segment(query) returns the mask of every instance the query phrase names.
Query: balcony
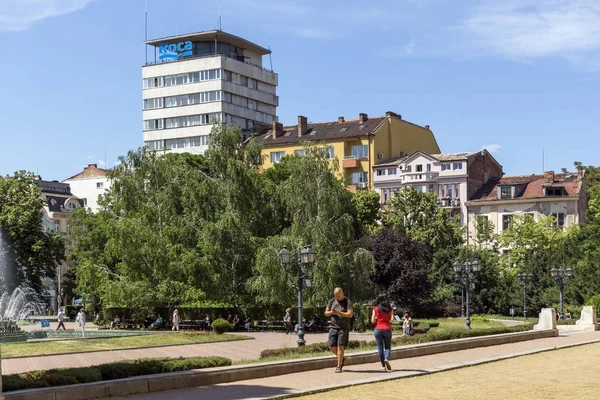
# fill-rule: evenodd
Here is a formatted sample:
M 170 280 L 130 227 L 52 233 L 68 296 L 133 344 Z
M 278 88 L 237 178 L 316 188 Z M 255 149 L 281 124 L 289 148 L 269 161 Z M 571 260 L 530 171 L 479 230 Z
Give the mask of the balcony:
M 345 168 L 356 168 L 360 166 L 360 160 L 359 158 L 351 157 L 344 157 L 344 159 L 342 161 L 342 167 Z
M 410 172 L 402 171 L 402 178 L 404 182 L 415 181 L 421 181 L 425 182 L 434 181 L 438 179 L 439 173 L 435 172 Z
M 438 199 L 438 204 L 442 207 L 451 209 L 454 208 L 458 208 L 462 205 L 460 199 L 443 198 L 439 198 L 441 199 Z

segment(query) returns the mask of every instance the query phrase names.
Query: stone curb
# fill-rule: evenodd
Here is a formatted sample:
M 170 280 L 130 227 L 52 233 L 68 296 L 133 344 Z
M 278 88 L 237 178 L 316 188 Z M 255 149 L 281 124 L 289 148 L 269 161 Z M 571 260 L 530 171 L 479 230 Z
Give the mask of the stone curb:
M 193 343 L 168 344 L 151 346 L 137 347 L 101 350 L 90 350 L 78 352 L 70 352 L 49 354 L 35 355 L 21 356 L 7 357 L 3 357 L 2 360 L 6 360 L 28 358 L 41 358 L 58 356 L 69 355 L 73 355 L 93 353 L 114 352 L 122 351 L 135 350 L 158 348 L 167 347 L 183 346 L 220 343 L 231 342 L 235 342 L 249 340 L 255 340 L 254 337 L 240 338 L 239 339 L 227 340 L 212 341 Z M 101 338 L 106 338 L 104 337 L 98 337 Z M 66 340 L 71 340 L 69 339 L 63 339 Z
M 294 390 L 288 394 L 248 399 L 249 400 L 279 400 L 300 397 L 349 387 L 408 378 L 459 369 L 524 356 L 537 354 L 551 351 L 599 343 L 600 339 L 596 339 L 583 342 L 549 347 L 499 356 L 490 357 L 463 363 L 446 365 L 422 370 L 409 372 L 402 375 L 391 376 L 385 374 L 376 378 L 370 378 L 336 384 L 328 385 L 301 390 Z
M 9 392 L 4 395 L 6 400 L 84 400 L 118 396 L 123 396 L 209 385 L 269 377 L 334 367 L 337 365 L 337 357 L 331 356 L 222 367 L 143 376 L 107 381 Z M 389 359 L 408 358 L 475 348 L 558 336 L 557 330 L 519 332 L 410 345 L 393 348 Z M 348 354 L 350 365 L 378 362 L 377 350 Z

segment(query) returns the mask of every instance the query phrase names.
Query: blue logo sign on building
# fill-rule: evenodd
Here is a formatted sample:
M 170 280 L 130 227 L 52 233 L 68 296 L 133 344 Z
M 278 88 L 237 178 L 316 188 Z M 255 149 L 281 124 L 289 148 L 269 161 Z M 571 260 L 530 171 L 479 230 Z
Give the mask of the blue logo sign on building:
M 192 56 L 192 51 L 193 45 L 191 41 L 187 41 L 185 42 L 180 42 L 176 44 L 169 44 L 163 43 L 159 45 L 159 60 L 168 59 L 177 59 L 183 56 Z

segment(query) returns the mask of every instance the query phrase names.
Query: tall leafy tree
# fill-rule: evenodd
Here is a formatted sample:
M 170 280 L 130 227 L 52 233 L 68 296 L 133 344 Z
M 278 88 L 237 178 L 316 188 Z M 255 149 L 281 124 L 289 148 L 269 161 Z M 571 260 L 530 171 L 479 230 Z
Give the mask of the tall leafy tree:
M 438 249 L 457 246 L 463 243 L 464 237 L 464 232 L 458 220 L 450 216 L 446 210 L 439 206 L 434 193 L 425 193 L 410 187 L 401 190 L 387 202 L 388 206 L 383 219 L 384 226 L 401 232 L 405 232 L 409 238 L 427 244 L 434 251 Z
M 6 247 L 8 259 L 15 261 L 8 264 L 5 268 L 3 279 L 3 290 L 11 291 L 22 283 L 26 283 L 39 293 L 42 292 L 42 278 L 55 278 L 58 264 L 64 257 L 64 245 L 60 236 L 56 233 L 44 232 L 41 224 L 42 210 L 46 201 L 39 187 L 33 183 L 33 174 L 25 171 L 18 171 L 13 175 L 0 177 L 0 230 L 4 243 L 0 243 Z
M 428 268 L 432 261 L 432 253 L 429 247 L 420 242 L 411 240 L 405 233 L 383 228 L 373 238 L 372 243 L 373 255 L 376 261 L 375 271 L 372 277 L 373 282 L 379 286 L 386 294 L 400 306 L 413 308 L 419 308 L 429 297 L 433 288 L 428 276 Z
M 317 146 L 306 146 L 306 155 L 298 158 L 290 165 L 289 177 L 278 185 L 278 194 L 284 206 L 289 226 L 279 234 L 267 238 L 258 250 L 254 271 L 254 277 L 248 282 L 259 303 L 292 304 L 295 300 L 297 285 L 297 270 L 296 257 L 292 257 L 292 264 L 288 267 L 281 266 L 278 253 L 284 245 L 295 254 L 295 250 L 303 245 L 310 244 L 317 253 L 316 264 L 307 272 L 313 284 L 306 292 L 306 300 L 313 305 L 323 305 L 331 296 L 334 286 L 347 286 L 351 276 L 355 282 L 367 282 L 374 265 L 373 258 L 365 243 L 358 238 L 354 222 L 351 195 L 345 188 L 342 181 L 337 178 L 336 163 L 329 160 L 326 153 Z M 371 287 L 367 285 L 354 285 L 352 292 L 356 300 L 366 296 Z

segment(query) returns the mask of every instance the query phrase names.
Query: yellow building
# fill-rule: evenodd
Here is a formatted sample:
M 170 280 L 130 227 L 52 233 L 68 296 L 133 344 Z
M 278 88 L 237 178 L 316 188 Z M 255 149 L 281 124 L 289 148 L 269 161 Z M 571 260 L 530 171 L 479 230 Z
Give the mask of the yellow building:
M 285 127 L 277 121 L 273 123 L 271 129 L 258 137 L 263 145 L 263 169 L 269 168 L 287 155 L 303 155 L 303 142 L 310 141 L 328 147 L 329 157 L 338 159 L 340 170 L 350 191 L 359 188 L 373 187 L 373 166 L 383 160 L 404 156 L 420 151 L 430 154 L 440 153 L 439 147 L 433 134 L 428 125 L 423 127 L 404 120 L 397 114 L 388 111 L 384 117 L 369 118 L 367 114 L 361 113 L 357 120 L 347 120 L 340 116 L 336 122 L 320 123 L 308 123 L 306 117 L 298 116 L 298 125 Z

